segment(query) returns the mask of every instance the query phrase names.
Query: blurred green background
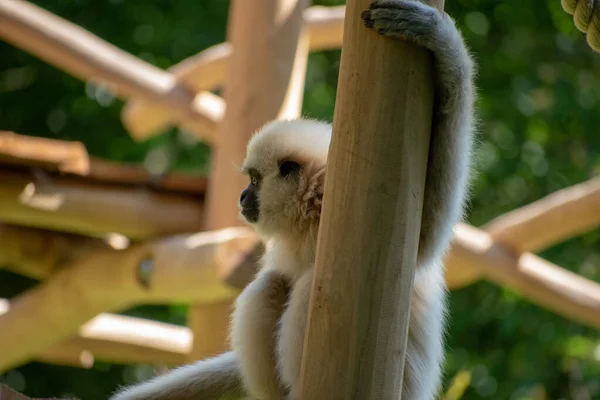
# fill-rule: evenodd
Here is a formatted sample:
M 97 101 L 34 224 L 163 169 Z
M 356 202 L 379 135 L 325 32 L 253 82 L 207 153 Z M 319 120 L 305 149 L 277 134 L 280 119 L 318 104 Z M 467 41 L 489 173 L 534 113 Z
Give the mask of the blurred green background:
M 479 65 L 480 165 L 469 215 L 471 224 L 480 225 L 500 214 L 519 207 L 559 189 L 585 180 L 600 173 L 600 55 L 593 53 L 557 0 L 448 0 L 445 8 L 457 21 Z M 452 293 L 445 389 L 460 370 L 471 373 L 471 381 L 462 399 L 600 399 L 600 333 L 569 321 L 533 305 L 514 292 L 483 282 Z M 206 172 L 210 158 L 208 147 L 188 139 L 175 128 L 140 145 L 129 138 L 120 121 L 121 101 L 89 83 L 82 82 L 5 43 L 0 41 L 0 128 L 30 135 L 82 141 L 93 155 L 120 161 L 146 162 L 160 153 L 169 155 L 173 168 Z M 224 41 L 229 2 L 221 0 L 75 0 L 37 0 L 33 2 L 85 28 L 117 46 L 163 69 L 210 46 Z M 101 363 L 87 370 L 32 363 L 0 376 L 1 381 L 30 396 L 42 397 L 74 395 L 86 400 L 105 399 L 118 385 L 146 378 L 153 372 L 150 366 L 123 366 Z M 304 115 L 331 121 L 334 109 L 340 50 L 310 54 L 304 100 Z M 550 248 L 541 255 L 551 261 L 600 282 L 600 230 Z M 125 309 L 125 313 L 180 324 L 185 322 L 186 304 Z M 22 277 L 0 270 L 0 297 L 9 297 L 35 283 Z M 337 5 L 343 1 L 314 1 L 314 4 Z

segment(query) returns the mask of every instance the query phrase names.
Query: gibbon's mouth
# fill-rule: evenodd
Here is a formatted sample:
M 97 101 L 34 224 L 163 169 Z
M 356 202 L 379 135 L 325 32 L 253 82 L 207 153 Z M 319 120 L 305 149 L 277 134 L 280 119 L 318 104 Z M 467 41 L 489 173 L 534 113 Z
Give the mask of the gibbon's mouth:
M 254 223 L 258 222 L 259 217 L 259 213 L 258 210 L 246 208 L 242 208 L 240 212 L 240 213 L 246 221 L 250 223 Z

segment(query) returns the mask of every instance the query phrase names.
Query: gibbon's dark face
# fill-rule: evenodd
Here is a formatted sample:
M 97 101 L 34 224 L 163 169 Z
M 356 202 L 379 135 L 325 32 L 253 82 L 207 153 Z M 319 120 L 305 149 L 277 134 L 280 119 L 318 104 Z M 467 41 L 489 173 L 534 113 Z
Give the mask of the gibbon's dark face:
M 291 178 L 298 177 L 301 170 L 301 166 L 298 162 L 291 160 L 283 160 L 278 162 L 277 169 L 263 176 L 256 168 L 248 168 L 246 171 L 249 177 L 250 181 L 247 187 L 241 192 L 240 201 L 240 205 L 241 213 L 247 222 L 255 224 L 259 222 L 261 215 L 260 208 L 261 210 L 261 190 L 269 190 L 272 192 L 279 192 L 286 183 L 289 185 Z M 285 195 L 284 198 L 279 198 L 280 201 L 285 201 Z M 269 200 L 273 200 L 273 196 L 269 196 Z M 263 189 L 266 185 L 267 189 Z

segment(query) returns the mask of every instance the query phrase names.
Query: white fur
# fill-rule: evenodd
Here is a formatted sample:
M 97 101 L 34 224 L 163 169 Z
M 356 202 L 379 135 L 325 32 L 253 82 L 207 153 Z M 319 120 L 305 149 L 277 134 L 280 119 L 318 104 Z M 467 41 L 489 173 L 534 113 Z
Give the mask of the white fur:
M 244 168 L 258 171 L 261 177 L 258 193 L 260 215 L 254 227 L 268 242 L 267 251 L 262 261 L 262 270 L 238 298 L 232 320 L 232 353 L 176 370 L 164 376 L 121 392 L 112 400 L 149 399 L 186 399 L 195 393 L 197 399 L 217 399 L 218 388 L 227 387 L 230 392 L 244 388 L 254 398 L 262 400 L 297 400 L 305 328 L 312 278 L 327 156 L 331 137 L 331 126 L 316 120 L 273 121 L 264 127 L 249 141 Z M 444 355 L 443 344 L 447 295 L 442 260 L 449 245 L 453 225 L 461 219 L 468 192 L 474 129 L 473 103 L 475 94 L 473 83 L 474 67 L 461 36 L 450 17 L 418 1 L 402 0 L 375 0 L 362 16 L 366 25 L 385 35 L 412 41 L 431 50 L 434 56 L 436 95 L 416 274 L 413 295 L 402 400 L 432 400 L 439 390 Z M 303 165 L 300 174 L 285 178 L 280 175 L 278 164 L 284 160 L 293 160 Z

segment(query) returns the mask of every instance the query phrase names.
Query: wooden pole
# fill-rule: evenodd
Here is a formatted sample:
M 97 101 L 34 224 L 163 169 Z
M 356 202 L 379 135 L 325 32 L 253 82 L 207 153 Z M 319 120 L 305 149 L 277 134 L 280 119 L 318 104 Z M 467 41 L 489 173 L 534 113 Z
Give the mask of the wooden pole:
M 301 396 L 302 400 L 399 399 L 401 394 L 412 289 L 417 253 L 433 104 L 433 86 L 431 56 L 427 51 L 412 44 L 380 36 L 376 31 L 365 28 L 359 14 L 370 6 L 371 0 L 347 0 L 340 72 L 321 223 L 301 374 Z
M 244 224 L 238 216 L 238 198 L 248 181 L 237 170 L 245 157 L 247 143 L 253 133 L 268 121 L 277 118 L 295 118 L 300 114 L 308 49 L 308 41 L 305 34 L 301 33 L 303 11 L 309 0 L 264 0 L 259 2 L 236 0 L 231 3 L 230 10 L 228 40 L 234 49 L 231 57 L 224 94 L 227 107 L 213 151 L 212 171 L 207 198 L 207 228 L 216 226 L 225 227 Z M 190 313 L 188 324 L 194 333 L 194 348 L 191 359 L 197 359 L 201 354 L 196 350 L 204 347 L 202 331 L 213 328 L 205 321 L 214 321 L 213 316 L 207 316 L 203 308 L 193 307 Z M 227 279 L 228 270 L 219 271 L 222 278 Z M 229 315 L 223 314 L 223 324 Z M 224 337 L 223 348 L 227 348 Z

